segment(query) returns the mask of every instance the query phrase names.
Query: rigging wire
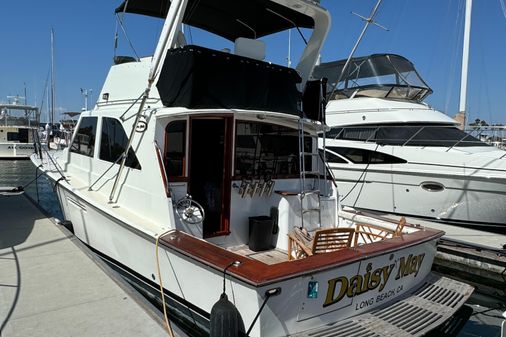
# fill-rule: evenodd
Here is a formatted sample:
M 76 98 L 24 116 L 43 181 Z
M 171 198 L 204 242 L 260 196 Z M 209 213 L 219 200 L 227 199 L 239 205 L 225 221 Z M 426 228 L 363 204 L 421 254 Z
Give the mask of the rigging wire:
M 372 159 L 369 155 L 369 159 L 367 164 L 363 170 L 353 186 L 343 198 L 341 198 L 341 202 L 345 200 L 351 193 L 356 187 L 360 181 L 361 181 L 363 176 L 364 176 L 367 171 L 371 163 L 371 159 Z M 376 153 L 378 149 L 379 145 L 380 144 L 376 144 L 376 146 L 373 152 L 374 153 Z M 362 181 L 362 185 L 364 185 L 365 181 L 365 177 L 364 177 L 364 181 Z M 357 194 L 357 201 L 360 194 L 360 192 L 358 196 Z
M 140 58 L 129 37 L 124 27 L 122 19 L 120 18 L 118 14 L 116 14 L 117 23 L 118 23 L 130 47 L 135 55 L 137 60 L 140 60 Z
M 400 18 L 404 18 L 407 17 L 406 11 L 407 9 L 407 1 L 409 0 L 405 0 L 403 2 L 401 10 L 397 10 L 399 7 L 397 2 L 394 3 L 395 5 L 397 14 L 394 19 L 395 19 L 392 30 L 391 28 L 392 34 L 388 35 L 387 41 L 386 46 L 387 44 L 387 49 L 391 50 L 395 48 L 394 42 L 399 40 L 399 31 L 400 33 L 403 29 L 399 29 Z M 391 26 L 393 25 L 388 25 Z
M 444 111 L 448 112 L 449 110 L 450 103 L 453 90 L 453 85 L 455 82 L 454 78 L 457 64 L 461 64 L 457 60 L 460 48 L 456 47 L 462 44 L 463 35 L 458 33 L 463 31 L 464 17 L 463 13 L 465 8 L 463 1 L 459 1 L 458 5 L 457 14 L 455 21 L 454 30 L 454 36 L 458 36 L 458 38 L 454 40 L 453 53 L 450 59 L 451 63 L 450 70 L 447 82 L 447 89 L 445 107 Z
M 347 59 L 335 83 L 333 83 L 332 87 L 330 92 L 329 99 L 331 99 L 338 87 L 340 81 L 343 79 L 349 65 L 354 55 L 364 36 L 367 31 L 368 27 L 372 24 L 384 29 L 389 30 L 374 21 L 374 17 L 375 17 L 378 11 L 381 4 L 382 0 L 378 0 L 376 4 L 372 10 L 368 18 L 359 15 L 352 12 L 354 14 L 358 16 L 366 22 L 358 38 Z
M 46 79 L 42 96 L 41 104 L 39 109 L 39 113 L 41 114 L 43 109 L 44 103 L 46 96 L 48 88 L 48 85 L 50 73 L 50 69 L 48 69 L 48 73 L 47 74 Z M 39 121 L 40 123 L 40 120 Z
M 485 101 L 484 104 L 487 111 L 488 109 L 488 124 L 491 125 L 493 124 L 494 120 L 493 120 L 491 103 L 490 96 L 490 91 L 487 87 L 487 83 L 489 83 L 487 73 L 487 69 L 484 57 L 483 51 L 485 50 L 481 39 L 476 39 L 478 40 L 479 48 L 478 48 L 480 56 L 481 70 L 479 73 L 481 77 L 479 83 L 479 94 L 480 100 L 479 98 L 478 104 L 477 111 L 482 111 L 481 104 L 483 99 Z
M 434 53 L 430 53 L 430 59 L 428 68 L 425 72 L 427 78 L 431 78 L 433 70 L 437 68 L 436 64 L 441 64 L 441 55 Z M 439 32 L 443 32 L 446 30 L 443 24 L 450 21 L 450 15 L 453 11 L 451 7 L 452 7 L 452 1 L 448 1 L 447 3 L 445 15 L 444 15 L 442 20 L 439 20 L 439 26 L 435 29 Z M 437 44 L 434 45 L 436 50 L 443 50 L 443 46 L 447 45 L 448 36 L 444 34 L 438 34 Z M 448 110 L 444 110 L 445 112 Z

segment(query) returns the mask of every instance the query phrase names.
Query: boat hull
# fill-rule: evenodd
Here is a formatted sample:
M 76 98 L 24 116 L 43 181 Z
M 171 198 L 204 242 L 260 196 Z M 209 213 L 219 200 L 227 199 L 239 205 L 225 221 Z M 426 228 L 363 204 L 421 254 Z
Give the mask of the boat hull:
M 35 149 L 33 144 L 29 143 L 0 143 L 0 158 L 5 159 L 28 159 L 34 153 Z
M 343 205 L 366 209 L 435 219 L 439 221 L 452 222 L 493 228 L 503 227 L 506 223 L 506 180 L 498 178 L 489 179 L 467 175 L 437 173 L 427 170 L 428 165 L 424 168 L 419 165 L 410 169 L 406 164 L 373 166 L 366 169 L 365 165 L 341 165 L 331 164 L 332 172 L 336 178 Z
M 347 252 L 350 258 L 318 270 L 305 269 L 288 277 L 276 277 L 266 280 L 253 280 L 241 276 L 231 277 L 227 283 L 227 295 L 241 313 L 246 328 L 251 324 L 262 304 L 266 291 L 279 288 L 282 294 L 269 300 L 250 336 L 283 336 L 296 333 L 358 315 L 384 305 L 415 290 L 429 273 L 436 251 L 436 237 L 424 241 L 368 253 Z M 72 222 L 76 236 L 89 246 L 148 280 L 157 283 L 155 251 L 155 237 L 111 216 L 75 191 L 62 181 L 57 187 L 65 218 Z M 189 246 L 203 245 L 197 250 L 220 249 L 225 257 L 231 253 L 204 241 L 192 238 L 187 235 L 170 233 L 160 244 L 162 278 L 165 289 L 177 302 L 183 299 L 192 314 L 197 314 L 204 320 L 208 319 L 213 305 L 219 299 L 223 277 L 222 268 L 214 266 L 192 252 L 183 250 L 177 245 L 186 240 L 193 240 Z M 318 288 L 316 298 L 308 298 L 307 292 L 310 282 Z M 296 262 L 282 263 L 285 267 Z M 192 320 L 190 314 L 185 319 Z

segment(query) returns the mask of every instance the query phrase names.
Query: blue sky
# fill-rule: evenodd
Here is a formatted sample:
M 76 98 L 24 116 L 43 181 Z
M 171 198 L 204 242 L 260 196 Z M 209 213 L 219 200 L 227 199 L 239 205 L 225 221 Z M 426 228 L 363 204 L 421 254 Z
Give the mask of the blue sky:
M 96 99 L 112 61 L 114 44 L 115 22 L 114 9 L 121 1 L 90 0 L 86 1 L 53 1 L 18 0 L 1 2 L 2 18 L 0 64 L 0 101 L 5 101 L 8 95 L 24 95 L 25 84 L 29 103 L 40 105 L 50 64 L 50 28 L 55 30 L 55 59 L 56 105 L 60 111 L 79 111 L 85 104 L 80 88 L 92 89 L 92 100 Z M 357 51 L 356 56 L 385 52 L 401 54 L 412 61 L 421 75 L 435 92 L 426 100 L 436 108 L 452 116 L 457 112 L 460 83 L 460 71 L 464 0 L 383 0 L 376 20 L 391 30 L 385 31 L 377 27 L 371 27 Z M 490 123 L 506 123 L 506 16 L 501 5 L 501 0 L 474 0 L 468 92 L 468 108 L 470 121 L 480 117 Z M 377 0 L 322 0 L 322 5 L 331 12 L 333 25 L 322 54 L 322 61 L 328 61 L 346 58 L 355 42 L 363 26 L 362 21 L 353 15 L 352 11 L 367 17 Z M 152 54 L 155 42 L 163 23 L 159 20 L 128 15 L 126 19 L 126 28 L 138 54 L 143 56 Z M 288 33 L 284 32 L 267 40 L 268 46 L 268 59 L 277 63 L 286 63 Z M 211 38 L 195 28 L 187 31 L 187 38 L 196 44 L 202 44 L 218 49 L 231 46 L 230 42 L 219 38 Z M 292 32 L 292 61 L 296 59 L 302 48 L 302 41 L 296 32 Z M 132 51 L 121 34 L 118 54 L 132 55 Z

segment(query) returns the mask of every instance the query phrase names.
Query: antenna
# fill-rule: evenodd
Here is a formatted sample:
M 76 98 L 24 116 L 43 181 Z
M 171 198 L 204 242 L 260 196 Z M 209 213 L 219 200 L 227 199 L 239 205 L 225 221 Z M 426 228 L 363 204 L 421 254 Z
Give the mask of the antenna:
M 291 66 L 292 61 L 291 60 L 291 29 L 289 29 L 288 32 L 288 48 L 287 63 L 287 67 L 290 68 Z
M 83 95 L 84 101 L 84 111 L 87 111 L 88 109 L 88 101 L 89 95 L 90 97 L 92 93 L 92 89 L 85 89 L 81 88 L 80 90 L 82 95 Z
M 367 18 L 353 12 L 351 13 L 362 19 L 365 23 L 364 27 L 351 52 L 345 64 L 342 69 L 337 81 L 333 84 L 331 93 L 328 100 L 330 100 L 343 76 L 353 56 L 368 28 L 370 24 L 375 25 L 387 31 L 389 31 L 387 28 L 375 22 L 374 19 L 375 15 L 376 15 L 382 0 L 378 0 L 369 17 Z

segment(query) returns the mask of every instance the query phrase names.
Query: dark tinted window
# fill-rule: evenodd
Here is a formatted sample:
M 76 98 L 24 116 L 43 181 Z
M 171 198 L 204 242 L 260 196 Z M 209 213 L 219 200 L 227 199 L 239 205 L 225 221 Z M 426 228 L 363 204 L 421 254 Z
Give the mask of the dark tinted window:
M 99 158 L 106 161 L 119 163 L 122 159 L 119 159 L 124 152 L 128 143 L 128 138 L 121 123 L 117 119 L 104 117 L 102 124 L 102 135 L 100 147 L 100 154 Z M 135 152 L 130 148 L 125 162 L 125 166 L 137 169 L 142 169 L 135 155 Z
M 7 141 L 18 141 L 18 133 L 16 132 L 7 132 Z
M 427 126 L 411 125 L 403 125 L 401 126 L 381 126 L 338 128 L 334 128 L 326 134 L 328 138 L 339 139 L 367 141 L 374 142 L 384 145 L 424 146 L 452 147 L 481 146 L 488 146 L 487 144 L 467 133 L 454 127 Z
M 335 154 L 328 151 L 325 151 L 326 156 L 325 158 L 326 162 L 333 163 L 348 163 L 347 161 L 340 157 Z M 321 156 L 323 154 L 323 150 L 319 150 Z
M 369 141 L 375 141 L 375 136 L 377 129 L 376 127 L 351 127 L 349 128 L 333 128 L 325 134 L 327 138 L 338 139 L 356 140 Z
M 235 146 L 235 176 L 265 176 L 290 175 L 299 174 L 299 145 L 298 130 L 272 124 L 249 122 L 237 122 Z M 307 136 L 305 146 L 305 152 L 311 153 L 311 138 Z M 311 156 L 306 156 L 306 171 L 311 171 Z
M 76 133 L 72 144 L 70 150 L 72 152 L 88 156 L 93 157 L 95 141 L 97 121 L 97 117 L 83 117 L 81 119 L 77 133 Z
M 330 150 L 341 155 L 356 164 L 391 164 L 404 163 L 408 162 L 403 159 L 387 154 L 375 151 L 368 150 L 355 148 L 333 147 L 326 147 Z M 328 160 L 331 162 L 333 160 Z
M 19 129 L 18 132 L 18 138 L 19 142 L 24 143 L 28 143 L 29 141 L 29 130 L 27 129 Z
M 186 121 L 174 121 L 176 122 L 169 123 L 166 128 L 166 139 L 164 159 L 164 163 L 167 177 L 171 180 L 171 178 L 178 177 L 185 177 L 186 138 Z

